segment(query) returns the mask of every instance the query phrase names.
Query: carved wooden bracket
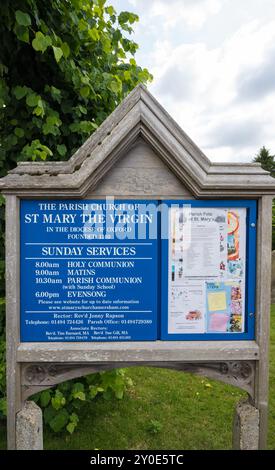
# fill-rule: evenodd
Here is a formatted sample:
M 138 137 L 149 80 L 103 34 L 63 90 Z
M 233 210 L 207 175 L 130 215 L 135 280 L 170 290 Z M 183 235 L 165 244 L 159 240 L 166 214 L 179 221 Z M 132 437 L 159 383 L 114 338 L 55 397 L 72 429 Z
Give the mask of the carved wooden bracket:
M 253 401 L 254 397 L 255 361 L 229 361 L 227 362 L 189 363 L 181 362 L 157 362 L 135 363 L 131 362 L 123 363 L 118 362 L 101 364 L 97 363 L 89 364 L 42 363 L 21 364 L 22 395 L 22 399 L 25 400 L 30 396 L 37 392 L 71 379 L 98 372 L 112 369 L 136 366 L 146 366 L 164 368 L 187 372 L 221 381 L 239 388 L 246 391 Z

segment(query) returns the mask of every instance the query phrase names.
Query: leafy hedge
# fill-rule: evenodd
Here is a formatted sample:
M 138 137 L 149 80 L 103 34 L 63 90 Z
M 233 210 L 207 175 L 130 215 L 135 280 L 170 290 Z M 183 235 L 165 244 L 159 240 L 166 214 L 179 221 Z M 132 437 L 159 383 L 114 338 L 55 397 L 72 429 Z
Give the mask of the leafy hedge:
M 107 400 L 116 399 L 122 399 L 126 390 L 132 386 L 132 382 L 123 369 L 119 369 L 101 373 L 91 374 L 81 378 L 61 383 L 52 389 L 45 390 L 32 398 L 43 410 L 45 424 L 54 432 L 59 432 L 65 429 L 70 433 L 73 433 L 79 421 L 79 417 L 78 412 L 85 406 L 96 398 L 102 398 Z

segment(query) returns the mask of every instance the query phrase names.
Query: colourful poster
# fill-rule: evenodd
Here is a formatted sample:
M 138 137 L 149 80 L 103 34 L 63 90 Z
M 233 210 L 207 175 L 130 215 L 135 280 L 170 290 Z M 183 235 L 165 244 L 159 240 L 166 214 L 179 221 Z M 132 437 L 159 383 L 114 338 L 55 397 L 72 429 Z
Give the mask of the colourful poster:
M 235 281 L 229 281 L 227 282 L 217 282 L 219 283 L 206 282 L 206 305 L 207 327 L 206 331 L 209 333 L 216 333 L 220 332 L 229 333 L 238 333 L 244 331 L 243 292 L 241 281 L 233 282 Z
M 245 327 L 245 265 L 246 243 L 246 208 L 201 208 L 188 205 L 181 207 L 170 207 L 169 231 L 170 235 L 169 244 L 169 305 L 168 332 L 173 334 L 192 333 L 236 333 L 243 332 Z

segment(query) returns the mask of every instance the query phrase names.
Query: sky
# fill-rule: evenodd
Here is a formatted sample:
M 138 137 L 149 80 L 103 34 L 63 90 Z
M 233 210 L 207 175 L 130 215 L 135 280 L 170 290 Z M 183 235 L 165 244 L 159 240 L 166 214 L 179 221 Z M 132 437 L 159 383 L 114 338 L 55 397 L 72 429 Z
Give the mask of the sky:
M 149 90 L 192 139 L 213 162 L 249 162 L 264 144 L 275 155 L 275 0 L 108 0 L 107 4 L 112 4 L 117 11 L 130 11 L 139 14 L 139 23 L 134 25 L 135 32 L 130 36 L 140 46 L 136 56 L 137 63 L 143 67 L 147 67 L 154 77 L 153 82 L 148 86 Z

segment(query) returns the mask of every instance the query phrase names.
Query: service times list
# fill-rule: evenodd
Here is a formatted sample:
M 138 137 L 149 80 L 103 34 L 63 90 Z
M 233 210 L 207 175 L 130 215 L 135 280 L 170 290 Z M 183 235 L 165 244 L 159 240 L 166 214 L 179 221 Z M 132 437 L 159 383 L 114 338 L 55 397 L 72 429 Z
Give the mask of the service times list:
M 20 261 L 21 281 L 20 285 L 21 305 L 21 342 L 37 342 L 128 341 L 156 340 L 157 333 L 157 240 L 154 236 L 156 219 L 155 203 L 151 201 L 100 201 L 96 200 L 74 201 L 22 200 L 20 218 L 21 224 L 21 250 Z

